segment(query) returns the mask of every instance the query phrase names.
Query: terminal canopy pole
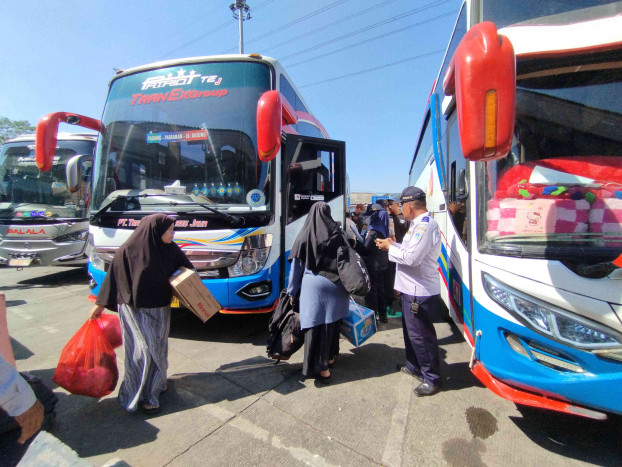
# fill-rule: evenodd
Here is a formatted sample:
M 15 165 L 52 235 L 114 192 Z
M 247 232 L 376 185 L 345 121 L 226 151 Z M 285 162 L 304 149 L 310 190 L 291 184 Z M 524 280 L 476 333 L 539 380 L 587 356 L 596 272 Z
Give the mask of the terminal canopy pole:
M 242 54 L 244 53 L 243 48 L 243 21 L 251 19 L 250 12 L 250 7 L 247 5 L 245 0 L 236 0 L 235 3 L 231 4 L 230 8 L 233 13 L 233 18 L 238 19 L 239 27 L 239 53 Z

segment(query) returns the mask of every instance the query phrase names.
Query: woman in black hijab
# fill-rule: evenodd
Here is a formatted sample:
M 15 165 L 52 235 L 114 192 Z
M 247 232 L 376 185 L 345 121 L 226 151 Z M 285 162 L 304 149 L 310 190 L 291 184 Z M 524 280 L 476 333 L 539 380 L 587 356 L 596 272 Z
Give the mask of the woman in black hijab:
M 337 251 L 340 246 L 345 245 L 344 233 L 332 218 L 329 205 L 324 202 L 318 202 L 313 205 L 305 222 L 292 247 L 289 257 L 291 264 L 288 289 L 288 294 L 295 298 L 299 293 L 301 329 L 305 331 L 305 346 L 302 376 L 317 379 L 322 382 L 328 382 L 331 375 L 329 369 L 339 352 L 339 336 L 340 320 L 348 316 L 349 310 L 349 296 L 339 279 L 337 264 Z
M 102 284 L 90 316 L 92 320 L 98 318 L 105 308 L 119 312 L 125 351 L 125 375 L 119 391 L 118 401 L 129 412 L 135 411 L 140 403 L 145 412 L 159 411 L 159 394 L 167 389 L 168 347 L 168 337 L 170 326 L 170 305 L 173 293 L 168 278 L 181 266 L 193 269 L 192 264 L 177 245 L 172 242 L 175 219 L 160 213 L 144 217 L 139 226 L 115 253 L 112 263 Z

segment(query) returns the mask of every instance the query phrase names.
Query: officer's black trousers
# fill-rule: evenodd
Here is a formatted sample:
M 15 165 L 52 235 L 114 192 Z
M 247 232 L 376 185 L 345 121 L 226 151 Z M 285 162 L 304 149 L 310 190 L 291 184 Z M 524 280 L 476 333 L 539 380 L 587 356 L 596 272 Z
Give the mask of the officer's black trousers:
M 437 313 L 439 295 L 424 297 L 417 297 L 419 304 L 419 309 L 417 313 L 411 312 L 411 305 L 415 297 L 402 293 L 402 319 L 404 339 L 406 352 L 407 368 L 416 375 L 421 375 L 427 383 L 439 385 L 441 380 L 440 375 L 440 362 L 438 342 L 432 319 Z

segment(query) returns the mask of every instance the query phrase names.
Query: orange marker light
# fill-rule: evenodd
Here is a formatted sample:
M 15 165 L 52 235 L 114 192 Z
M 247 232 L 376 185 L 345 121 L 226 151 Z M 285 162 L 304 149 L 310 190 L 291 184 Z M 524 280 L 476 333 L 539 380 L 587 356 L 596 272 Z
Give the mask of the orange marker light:
M 486 91 L 485 100 L 485 123 L 484 127 L 485 133 L 485 147 L 487 153 L 490 148 L 493 153 L 497 142 L 497 91 L 493 89 Z

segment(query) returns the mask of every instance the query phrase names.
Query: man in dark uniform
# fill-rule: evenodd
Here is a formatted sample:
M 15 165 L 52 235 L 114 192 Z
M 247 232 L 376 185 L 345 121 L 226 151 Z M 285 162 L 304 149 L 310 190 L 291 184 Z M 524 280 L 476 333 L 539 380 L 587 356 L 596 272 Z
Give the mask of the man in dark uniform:
M 394 289 L 401 293 L 402 307 L 402 320 L 407 364 L 400 370 L 422 382 L 414 391 L 416 396 L 431 396 L 441 390 L 439 347 L 432 319 L 438 311 L 440 292 L 440 285 L 437 262 L 441 248 L 440 229 L 427 210 L 425 193 L 418 187 L 410 186 L 403 190 L 400 200 L 404 217 L 410 224 L 401 244 L 389 239 L 377 239 L 376 243 L 380 249 L 388 251 L 390 261 L 397 263 Z

